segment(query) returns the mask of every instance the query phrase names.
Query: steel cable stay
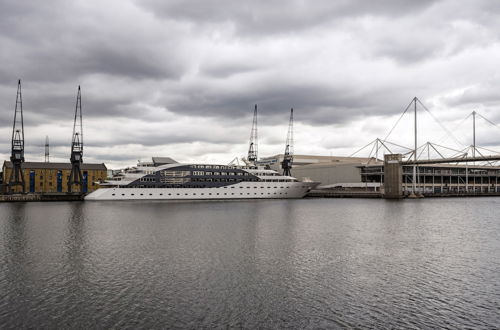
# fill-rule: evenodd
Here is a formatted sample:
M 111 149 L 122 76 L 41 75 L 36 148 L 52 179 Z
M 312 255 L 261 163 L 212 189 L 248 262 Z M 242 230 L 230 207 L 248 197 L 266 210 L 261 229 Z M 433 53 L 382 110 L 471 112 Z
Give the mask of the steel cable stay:
M 391 129 L 384 139 L 383 138 L 384 143 L 392 133 L 401 120 L 408 110 L 413 103 L 414 101 L 413 99 L 408 105 L 404 111 L 398 119 L 395 124 Z
M 423 108 L 438 124 L 442 129 L 446 132 L 459 144 L 463 146 L 467 146 L 465 144 L 461 142 L 458 138 L 454 136 L 454 134 L 445 127 L 438 118 L 434 116 L 430 110 L 417 98 L 416 99 L 416 100 Z
M 473 115 L 473 112 L 470 113 L 464 118 L 455 126 L 453 128 L 451 131 L 455 131 L 468 119 Z M 442 137 L 437 140 L 439 142 L 437 143 L 442 143 L 446 141 L 447 138 L 449 138 L 449 136 L 447 133 L 442 136 Z

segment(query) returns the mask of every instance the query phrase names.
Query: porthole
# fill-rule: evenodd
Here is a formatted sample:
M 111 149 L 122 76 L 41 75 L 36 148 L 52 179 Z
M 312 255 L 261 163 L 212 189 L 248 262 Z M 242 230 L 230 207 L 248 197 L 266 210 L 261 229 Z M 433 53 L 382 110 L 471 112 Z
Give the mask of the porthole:
M 224 193 L 224 195 L 227 195 L 227 193 Z
M 123 196 L 125 196 L 125 194 L 120 194 Z
M 133 196 L 134 196 L 134 193 L 130 194 Z
M 112 196 L 115 196 L 115 193 L 113 193 Z
M 158 194 L 161 196 L 164 194 L 162 193 Z M 169 193 L 169 195 L 170 195 L 170 194 Z
M 152 196 L 151 192 L 149 195 L 150 196 Z
M 143 196 L 143 193 L 139 194 L 142 196 Z

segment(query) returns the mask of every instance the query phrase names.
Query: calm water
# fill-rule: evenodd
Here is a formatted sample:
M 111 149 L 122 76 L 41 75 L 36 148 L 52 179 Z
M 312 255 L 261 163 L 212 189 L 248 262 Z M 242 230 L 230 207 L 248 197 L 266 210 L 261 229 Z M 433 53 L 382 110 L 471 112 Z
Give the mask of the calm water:
M 431 199 L 394 202 L 379 200 L 330 199 L 228 202 L 113 202 L 0 204 L 0 328 L 7 328 L 253 328 L 338 328 L 342 327 L 401 328 L 500 328 L 500 198 L 476 198 L 472 199 Z

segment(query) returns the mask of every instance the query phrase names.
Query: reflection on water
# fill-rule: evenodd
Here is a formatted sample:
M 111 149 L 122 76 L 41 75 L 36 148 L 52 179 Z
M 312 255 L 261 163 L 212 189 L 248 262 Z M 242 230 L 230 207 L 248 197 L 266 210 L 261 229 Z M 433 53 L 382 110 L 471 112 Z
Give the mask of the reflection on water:
M 214 327 L 272 328 L 392 327 L 435 328 L 496 328 L 500 322 L 500 221 L 496 215 L 500 199 L 481 198 L 477 199 L 429 199 L 414 201 L 402 201 L 319 199 L 233 202 L 159 202 L 13 203 L 0 205 L 0 323 L 3 328 L 185 328 Z

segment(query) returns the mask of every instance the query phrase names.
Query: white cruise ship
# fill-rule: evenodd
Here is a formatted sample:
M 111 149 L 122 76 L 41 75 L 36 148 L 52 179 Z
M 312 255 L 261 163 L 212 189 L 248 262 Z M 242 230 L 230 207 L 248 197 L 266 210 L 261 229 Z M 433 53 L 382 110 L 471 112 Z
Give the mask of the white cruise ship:
M 180 164 L 167 157 L 153 157 L 152 162 L 141 162 L 136 166 L 123 171 L 105 182 L 100 184 L 100 188 L 86 196 L 85 200 L 215 200 L 238 199 L 263 199 L 302 198 L 319 183 L 308 181 L 300 181 L 293 177 L 282 175 L 273 170 L 260 166 L 213 165 L 205 164 Z

